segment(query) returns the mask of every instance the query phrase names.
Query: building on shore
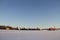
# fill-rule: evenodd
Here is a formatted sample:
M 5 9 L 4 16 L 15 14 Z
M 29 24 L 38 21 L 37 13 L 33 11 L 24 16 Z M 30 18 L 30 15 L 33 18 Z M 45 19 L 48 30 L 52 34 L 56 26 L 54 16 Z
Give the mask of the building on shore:
M 11 30 L 13 28 L 9 26 L 6 26 L 5 29 L 7 30 Z

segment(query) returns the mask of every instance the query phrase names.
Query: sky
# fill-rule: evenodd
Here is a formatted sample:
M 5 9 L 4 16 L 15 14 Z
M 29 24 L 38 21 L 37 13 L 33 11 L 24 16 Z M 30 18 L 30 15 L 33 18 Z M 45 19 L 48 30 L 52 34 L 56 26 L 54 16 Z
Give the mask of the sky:
M 39 27 L 37 26 L 42 27 L 49 27 L 53 26 L 60 27 L 60 0 L 0 0 L 0 25 L 5 25 L 16 26 L 25 27 L 23 26 L 32 27 Z

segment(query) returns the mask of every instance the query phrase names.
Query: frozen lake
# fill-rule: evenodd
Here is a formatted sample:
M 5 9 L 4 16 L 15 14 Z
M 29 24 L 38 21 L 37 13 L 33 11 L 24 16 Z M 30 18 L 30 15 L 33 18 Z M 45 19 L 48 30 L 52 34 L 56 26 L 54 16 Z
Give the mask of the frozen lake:
M 7 31 L 3 30 L 0 30 L 0 40 L 60 40 L 60 31 L 24 31 L 12 30 L 14 31 L 10 30 L 5 30 Z

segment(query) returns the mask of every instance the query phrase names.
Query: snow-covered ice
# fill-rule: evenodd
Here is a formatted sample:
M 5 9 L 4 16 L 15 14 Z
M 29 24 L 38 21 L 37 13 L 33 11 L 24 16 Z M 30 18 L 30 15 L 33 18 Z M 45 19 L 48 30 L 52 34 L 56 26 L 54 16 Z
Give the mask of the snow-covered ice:
M 60 40 L 60 31 L 25 31 L 13 30 L 0 30 L 0 40 Z

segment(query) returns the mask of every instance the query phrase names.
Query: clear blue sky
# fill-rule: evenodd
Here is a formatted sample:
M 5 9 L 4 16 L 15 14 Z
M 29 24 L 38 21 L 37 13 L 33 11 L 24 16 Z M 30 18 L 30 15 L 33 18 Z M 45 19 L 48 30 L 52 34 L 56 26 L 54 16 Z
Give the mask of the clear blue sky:
M 49 26 L 47 27 L 54 26 L 58 26 L 56 27 L 60 26 L 60 0 L 0 0 L 0 25 L 5 25 L 18 26 L 22 25 L 25 26 L 23 25 L 27 26 L 31 25 L 35 26 L 39 25 L 40 26 Z

